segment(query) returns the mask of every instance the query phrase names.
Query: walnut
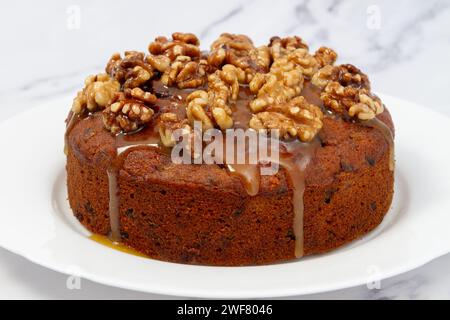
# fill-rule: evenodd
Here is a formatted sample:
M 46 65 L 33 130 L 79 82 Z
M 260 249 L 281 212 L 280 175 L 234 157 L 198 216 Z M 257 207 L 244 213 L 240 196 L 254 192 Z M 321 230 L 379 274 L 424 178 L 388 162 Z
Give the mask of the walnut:
M 162 83 L 168 86 L 176 86 L 181 89 L 188 88 L 195 88 L 205 85 L 207 77 L 206 70 L 208 66 L 206 59 L 200 59 L 199 39 L 194 35 L 189 33 L 173 33 L 171 41 L 164 37 L 157 38 L 149 46 L 149 50 L 152 55 L 146 58 L 147 62 L 155 69 L 162 73 L 161 78 Z
M 344 64 L 346 65 L 332 66 L 328 65 L 322 68 L 312 77 L 311 82 L 315 85 L 323 89 L 330 82 L 334 81 L 345 87 L 350 86 L 356 88 L 362 88 L 366 89 L 370 91 L 370 83 L 367 76 L 361 72 L 361 70 L 350 64 Z
M 361 90 L 358 96 L 360 102 L 354 105 L 349 108 L 348 112 L 351 117 L 356 117 L 361 120 L 369 120 L 373 118 L 384 111 L 383 105 L 378 97 L 372 94 L 364 92 Z
M 168 112 L 166 113 L 162 113 L 159 118 L 159 122 L 158 129 L 160 136 L 162 144 L 167 147 L 172 147 L 177 143 L 173 134 L 175 130 L 181 129 L 188 133 L 192 131 L 191 127 L 186 123 L 186 119 L 180 120 L 175 113 Z
M 266 107 L 271 104 L 279 104 L 284 103 L 296 96 L 299 95 L 303 87 L 304 79 L 302 73 L 301 68 L 285 58 L 284 56 L 280 58 L 276 59 L 272 65 L 269 73 L 264 75 L 255 75 L 249 85 L 250 90 L 254 93 L 257 93 L 257 97 L 249 104 L 253 112 L 260 112 Z
M 277 129 L 279 132 L 280 136 L 286 139 L 292 137 L 298 137 L 301 141 L 306 142 L 311 141 L 322 127 L 323 114 L 319 107 L 308 103 L 303 96 L 298 96 L 285 103 L 272 105 L 262 112 L 253 115 L 250 121 L 250 127 L 256 130 Z
M 291 52 L 297 49 L 304 49 L 309 50 L 307 45 L 300 37 L 294 36 L 296 37 L 288 37 L 284 38 L 276 37 L 271 37 L 269 46 L 271 55 L 275 59 L 279 58 L 287 52 Z
M 150 121 L 154 113 L 152 109 L 148 108 L 145 104 L 138 100 L 127 100 L 125 101 L 119 101 L 112 104 L 103 111 L 103 118 L 104 126 L 114 134 L 122 132 L 132 132 L 137 130 L 144 124 Z
M 146 82 L 151 78 L 153 74 L 151 71 L 147 70 L 140 66 L 136 66 L 131 70 L 130 70 L 126 77 L 127 78 L 124 84 L 124 88 L 134 88 L 138 87 Z
M 107 108 L 103 110 L 103 121 L 105 128 L 116 134 L 122 132 L 130 133 L 137 130 L 151 120 L 154 113 L 153 109 L 151 107 L 157 100 L 156 96 L 149 92 L 146 92 L 139 88 L 135 88 L 131 89 L 125 89 L 124 92 L 118 93 L 116 95 Z
M 333 50 L 330 48 L 325 47 L 321 47 L 315 52 L 314 57 L 315 59 L 319 65 L 319 68 L 322 68 L 328 65 L 333 65 L 337 58 L 337 53 Z
M 177 140 L 180 135 L 182 136 L 185 143 L 183 151 L 189 152 L 190 157 L 195 158 L 201 158 L 202 153 L 195 153 L 195 140 L 202 140 L 201 134 L 202 133 L 192 129 L 192 127 L 188 124 L 186 119 L 179 119 L 177 115 L 173 113 L 164 113 L 160 115 L 158 128 L 162 144 L 167 147 L 173 147 L 177 142 Z M 177 135 L 178 137 L 174 135 L 177 130 Z
M 246 75 L 245 82 L 248 83 L 256 72 L 267 72 L 271 61 L 269 49 L 267 46 L 263 46 L 256 48 L 250 38 L 244 35 L 239 35 L 224 33 L 211 45 L 211 51 L 208 57 L 208 63 L 212 66 L 219 69 L 224 65 L 230 64 L 244 71 Z
M 156 55 L 164 55 L 170 58 L 171 61 L 173 61 L 179 56 L 188 56 L 192 58 L 198 58 L 200 55 L 199 42 L 198 38 L 194 35 L 189 33 L 173 33 L 172 36 L 172 40 L 169 40 L 165 37 L 159 37 L 154 40 L 151 44 L 150 42 L 148 49 L 151 54 Z
M 310 77 L 317 71 L 321 63 L 313 56 L 309 54 L 307 45 L 298 37 L 290 37 L 282 39 L 278 37 L 271 38 L 269 47 L 272 63 L 268 74 L 255 74 L 249 84 L 250 91 L 258 95 L 249 105 L 253 112 L 261 112 L 268 106 L 272 104 L 280 104 L 285 103 L 301 93 L 303 86 L 305 76 Z M 325 55 L 325 53 L 321 51 L 321 54 Z
M 328 65 L 332 65 L 337 58 L 336 52 L 329 48 L 323 47 L 319 48 L 312 56 L 309 52 L 308 47 L 299 37 L 293 37 L 283 38 L 275 37 L 271 39 L 269 47 L 273 60 L 276 60 L 284 57 L 293 62 L 301 67 L 302 73 L 306 76 L 311 77 L 316 73 L 318 69 Z
M 331 80 L 332 74 L 335 67 L 334 67 L 330 65 L 326 65 L 315 73 L 311 79 L 311 83 L 318 87 L 322 89 L 326 87 L 326 86 Z
M 114 54 L 110 59 L 106 67 L 106 72 L 113 78 L 120 82 L 124 88 L 134 88 L 140 86 L 152 78 L 155 75 L 153 66 L 146 61 L 144 53 L 135 51 L 126 51 L 123 60 L 118 53 Z
M 148 104 L 153 104 L 157 101 L 157 97 L 153 94 L 149 92 L 146 92 L 140 88 L 134 88 L 132 89 L 125 89 L 124 91 L 125 95 L 141 101 Z
M 146 57 L 147 62 L 152 66 L 152 67 L 160 72 L 165 72 L 170 66 L 171 62 L 170 58 L 164 55 L 152 56 L 154 55 L 150 55 Z
M 299 48 L 287 54 L 286 59 L 293 62 L 294 64 L 298 66 L 301 71 L 303 75 L 310 77 L 318 70 L 319 64 L 315 58 L 311 55 L 309 53 L 307 49 Z
M 223 130 L 233 127 L 233 120 L 231 116 L 232 112 L 229 103 L 237 99 L 239 92 L 239 79 L 246 77 L 241 69 L 237 68 L 233 65 L 228 64 L 208 77 L 208 91 L 198 90 L 190 94 L 187 98 L 187 116 L 191 124 L 195 121 L 201 121 L 205 130 L 213 127 L 214 123 Z
M 378 97 L 370 93 L 370 83 L 366 75 L 353 65 L 348 64 L 336 66 L 326 65 L 315 73 L 311 80 L 312 84 L 322 89 L 321 98 L 324 104 L 324 106 L 336 112 L 340 113 L 363 120 L 371 119 L 384 110 L 384 107 Z
M 191 61 L 191 58 L 187 56 L 178 56 L 172 64 L 166 69 L 161 77 L 161 82 L 168 86 L 172 86 L 176 83 L 179 89 L 187 88 L 194 88 L 202 86 L 206 83 L 206 60 L 195 61 Z
M 106 105 L 108 105 L 113 98 L 116 92 L 118 92 L 120 88 L 119 82 L 111 78 L 106 74 L 100 74 L 96 75 L 90 76 L 85 80 L 85 86 L 82 91 L 78 91 L 76 98 L 73 100 L 72 111 L 78 114 L 87 110 L 91 112 L 104 109 Z
M 202 129 L 206 130 L 210 129 L 214 127 L 213 123 L 205 109 L 208 107 L 209 103 L 208 92 L 201 90 L 197 90 L 192 93 L 186 98 L 187 106 L 186 110 L 187 118 L 192 126 L 195 121 L 200 121 L 202 124 Z
M 328 83 L 321 95 L 321 98 L 325 106 L 339 113 L 347 114 L 351 117 L 355 117 L 361 120 L 368 120 L 383 112 L 384 108 L 379 98 L 371 93 L 365 88 L 357 88 L 350 86 L 343 87 L 339 82 L 332 82 Z

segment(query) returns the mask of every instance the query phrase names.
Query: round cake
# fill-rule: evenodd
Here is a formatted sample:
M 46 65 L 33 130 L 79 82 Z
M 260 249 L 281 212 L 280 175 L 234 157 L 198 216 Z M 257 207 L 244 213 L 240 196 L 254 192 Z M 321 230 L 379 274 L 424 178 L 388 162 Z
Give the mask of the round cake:
M 269 44 L 257 47 L 245 35 L 223 34 L 211 45 L 210 51 L 201 51 L 197 37 L 188 33 L 174 33 L 171 39 L 159 37 L 149 44 L 149 53 L 133 51 L 113 55 L 106 66 L 106 72 L 88 77 L 82 90 L 77 94 L 67 120 L 66 141 L 68 198 L 75 217 L 94 235 L 108 237 L 113 245 L 130 248 L 150 258 L 181 263 L 230 266 L 267 264 L 296 259 L 306 255 L 327 252 L 364 235 L 381 223 L 392 202 L 394 179 L 393 123 L 388 111 L 379 98 L 371 92 L 369 80 L 363 72 L 351 64 L 336 65 L 337 54 L 330 48 L 322 47 L 312 53 L 300 37 L 271 38 Z M 236 163 L 228 158 L 212 163 L 196 152 L 197 137 L 204 135 L 209 129 L 225 133 L 241 131 L 260 134 L 276 144 L 277 158 L 260 159 L 255 163 Z M 174 161 L 174 151 L 184 139 L 183 158 L 191 162 Z M 235 151 L 248 159 L 254 150 L 247 146 Z M 263 169 L 275 164 L 280 168 L 271 174 L 263 174 Z M 201 139 L 202 151 L 209 144 Z

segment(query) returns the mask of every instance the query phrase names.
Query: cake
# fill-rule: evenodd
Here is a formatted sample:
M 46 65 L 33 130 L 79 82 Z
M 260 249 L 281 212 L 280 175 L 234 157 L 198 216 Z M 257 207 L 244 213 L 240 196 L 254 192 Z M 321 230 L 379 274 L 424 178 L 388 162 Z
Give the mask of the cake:
M 93 234 L 106 237 L 114 244 L 132 249 L 150 258 L 179 263 L 226 266 L 257 265 L 287 261 L 330 251 L 363 236 L 380 224 L 389 208 L 393 197 L 394 173 L 393 123 L 387 108 L 371 90 L 368 76 L 351 64 L 336 65 L 337 54 L 331 48 L 321 47 L 313 53 L 300 37 L 271 38 L 269 44 L 257 47 L 245 35 L 223 34 L 211 45 L 210 51 L 201 51 L 196 35 L 187 33 L 174 33 L 171 38 L 159 37 L 149 44 L 148 53 L 133 51 L 112 55 L 104 72 L 87 78 L 84 87 L 76 96 L 67 120 L 65 140 L 68 198 L 75 217 Z M 239 129 L 263 134 L 279 144 L 279 170 L 269 175 L 261 175 L 261 168 L 266 168 L 276 161 L 238 164 L 226 159 L 221 163 L 209 163 L 202 160 L 182 164 L 173 160 L 173 151 L 182 138 L 188 141 L 183 154 L 194 160 L 199 158 L 191 144 L 199 134 L 194 123 L 202 124 L 200 135 L 210 129 L 222 132 Z

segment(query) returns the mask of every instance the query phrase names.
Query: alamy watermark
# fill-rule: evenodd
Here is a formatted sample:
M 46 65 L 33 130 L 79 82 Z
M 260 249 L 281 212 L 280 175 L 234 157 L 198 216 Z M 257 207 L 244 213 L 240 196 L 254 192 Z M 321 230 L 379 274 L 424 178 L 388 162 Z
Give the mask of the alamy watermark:
M 80 6 L 76 5 L 71 5 L 66 8 L 67 19 L 66 17 L 66 28 L 69 30 L 79 30 L 81 27 L 81 10 Z
M 66 288 L 70 290 L 81 290 L 81 271 L 79 267 L 77 266 L 69 266 L 66 271 L 67 275 L 68 273 L 69 275 L 66 280 Z
M 381 29 L 381 10 L 379 6 L 377 5 L 371 5 L 367 7 L 366 11 L 367 15 L 366 26 L 369 30 L 377 30 Z
M 381 288 L 381 273 L 379 267 L 375 265 L 370 265 L 367 269 L 368 277 L 366 283 L 367 288 L 370 290 L 380 290 Z
M 279 130 L 274 130 L 258 131 L 251 129 L 228 129 L 224 131 L 213 128 L 202 131 L 202 122 L 194 121 L 193 132 L 180 129 L 174 131 L 173 136 L 177 144 L 172 148 L 171 155 L 172 162 L 178 164 L 204 164 L 237 165 L 241 164 L 250 165 L 256 165 L 261 164 L 260 169 L 260 175 L 274 175 L 279 171 L 280 149 Z

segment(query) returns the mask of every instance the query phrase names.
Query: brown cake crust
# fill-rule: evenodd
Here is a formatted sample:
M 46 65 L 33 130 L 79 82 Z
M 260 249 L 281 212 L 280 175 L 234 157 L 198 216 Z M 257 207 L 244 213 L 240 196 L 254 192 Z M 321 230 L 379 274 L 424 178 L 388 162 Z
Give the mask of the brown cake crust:
M 283 169 L 275 176 L 262 176 L 260 190 L 256 196 L 249 196 L 238 177 L 218 165 L 177 165 L 172 163 L 168 154 L 154 147 L 136 147 L 124 153 L 118 176 L 120 207 L 120 227 L 123 243 L 153 258 L 173 262 L 214 265 L 247 265 L 264 264 L 294 259 L 295 239 L 293 228 L 292 184 Z M 319 134 L 321 143 L 306 171 L 306 188 L 304 194 L 304 254 L 309 255 L 329 251 L 364 235 L 379 224 L 388 210 L 392 201 L 394 177 L 389 167 L 390 159 L 390 145 L 379 129 L 332 117 L 325 117 L 323 127 Z M 115 156 L 115 138 L 103 127 L 101 114 L 95 113 L 74 125 L 68 134 L 67 157 L 67 185 L 70 205 L 79 221 L 92 232 L 106 236 L 110 231 L 108 178 L 107 170 Z M 386 110 L 376 117 L 394 131 L 390 114 Z

